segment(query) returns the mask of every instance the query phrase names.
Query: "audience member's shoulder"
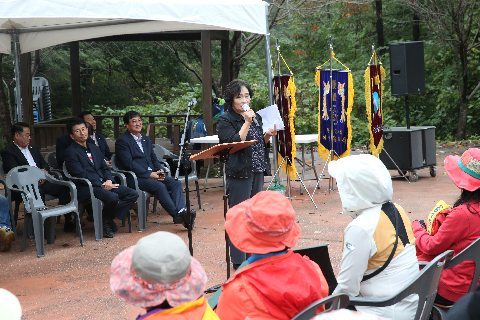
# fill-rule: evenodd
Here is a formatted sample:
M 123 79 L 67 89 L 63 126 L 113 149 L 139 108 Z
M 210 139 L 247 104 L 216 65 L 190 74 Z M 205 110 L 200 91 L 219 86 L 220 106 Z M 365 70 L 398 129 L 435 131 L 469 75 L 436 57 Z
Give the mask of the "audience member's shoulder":
M 14 145 L 12 142 L 11 144 L 7 146 L 7 147 L 3 149 L 1 153 L 4 154 L 2 153 L 7 153 L 12 151 L 13 150 L 12 147 Z
M 126 132 L 119 136 L 116 140 L 116 142 L 121 141 L 126 141 L 126 140 L 130 134 L 127 130 Z
M 65 153 L 65 155 L 67 155 L 67 151 L 69 151 L 70 149 L 70 151 L 75 149 L 78 144 L 76 143 L 72 143 L 66 148 Z

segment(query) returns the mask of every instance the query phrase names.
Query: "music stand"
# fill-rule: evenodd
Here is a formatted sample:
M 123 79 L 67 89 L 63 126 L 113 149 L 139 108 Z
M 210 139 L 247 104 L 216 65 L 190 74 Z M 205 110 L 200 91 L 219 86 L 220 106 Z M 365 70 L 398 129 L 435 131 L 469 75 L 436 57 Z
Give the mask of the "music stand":
M 253 140 L 249 141 L 246 141 L 230 143 L 219 144 L 215 146 L 201 152 L 197 154 L 190 156 L 190 160 L 194 160 L 207 159 L 218 157 L 220 158 L 220 162 L 223 166 L 223 187 L 224 193 L 223 197 L 224 205 L 224 219 L 226 219 L 226 215 L 228 208 L 228 201 L 229 195 L 227 194 L 226 183 L 226 176 L 225 165 L 228 159 L 229 155 L 244 148 L 257 142 L 257 140 Z M 230 278 L 230 267 L 229 244 L 229 239 L 227 233 L 225 229 L 226 254 L 227 272 L 227 279 Z

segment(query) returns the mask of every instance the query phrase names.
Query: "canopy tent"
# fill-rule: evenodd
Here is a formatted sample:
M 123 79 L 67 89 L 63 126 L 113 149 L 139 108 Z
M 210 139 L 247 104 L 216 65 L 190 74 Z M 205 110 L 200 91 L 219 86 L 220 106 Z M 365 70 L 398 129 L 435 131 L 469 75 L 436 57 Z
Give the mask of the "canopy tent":
M 268 34 L 266 19 L 266 2 L 259 0 L 204 0 L 200 1 L 184 0 L 65 0 L 0 0 L 0 52 L 10 53 L 11 48 L 11 35 L 17 33 L 19 37 L 20 51 L 24 53 L 63 43 L 94 38 L 111 35 L 186 30 L 236 30 L 262 34 Z
M 19 76 L 18 62 L 20 53 L 25 53 L 55 45 L 70 42 L 114 35 L 171 31 L 198 30 L 235 30 L 267 35 L 267 66 L 271 65 L 269 49 L 267 10 L 269 4 L 260 0 L 174 0 L 33 0 L 0 0 L 0 53 L 11 53 L 12 43 L 15 49 L 15 73 L 18 80 Z M 17 94 L 20 95 L 19 81 L 17 82 Z M 270 89 L 271 72 L 268 72 L 269 84 Z M 21 101 L 19 96 L 16 101 Z

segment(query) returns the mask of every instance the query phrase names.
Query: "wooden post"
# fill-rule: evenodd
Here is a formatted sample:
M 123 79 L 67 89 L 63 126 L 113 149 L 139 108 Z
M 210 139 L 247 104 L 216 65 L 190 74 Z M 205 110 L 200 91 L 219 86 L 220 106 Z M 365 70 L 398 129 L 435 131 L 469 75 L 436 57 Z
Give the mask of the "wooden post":
M 96 120 L 96 133 L 103 134 L 103 123 L 102 125 L 103 118 L 101 118 L 97 117 Z
M 230 77 L 229 58 L 229 40 L 221 40 L 221 53 L 222 75 L 221 83 L 222 87 L 222 93 L 225 91 L 226 87 L 230 81 Z
M 211 36 L 210 31 L 201 31 L 201 48 L 202 70 L 202 79 L 203 117 L 205 125 L 207 131 L 207 135 L 213 135 L 212 105 L 212 89 L 211 66 Z
M 114 117 L 114 139 L 116 139 L 120 136 L 119 125 L 119 117 Z
M 80 78 L 80 73 L 79 50 L 79 42 L 75 41 L 70 43 L 70 55 L 71 75 L 72 109 L 72 115 L 75 116 L 81 113 L 81 101 Z
M 33 110 L 33 96 L 32 87 L 31 64 L 31 53 L 29 52 L 20 55 L 20 73 L 22 105 L 23 115 L 23 122 L 27 123 L 32 128 L 34 123 Z

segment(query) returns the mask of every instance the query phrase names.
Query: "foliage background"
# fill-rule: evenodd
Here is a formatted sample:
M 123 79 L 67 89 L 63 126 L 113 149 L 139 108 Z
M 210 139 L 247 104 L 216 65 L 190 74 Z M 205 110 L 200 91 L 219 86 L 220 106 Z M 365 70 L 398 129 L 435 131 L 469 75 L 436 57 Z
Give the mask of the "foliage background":
M 85 42 L 80 43 L 82 109 L 88 109 L 99 115 L 123 114 L 127 110 L 135 109 L 142 114 L 178 114 L 186 112 L 187 104 L 194 96 L 199 102 L 194 113 L 201 113 L 201 85 L 199 79 L 184 67 L 179 58 L 194 67 L 200 68 L 194 49 L 179 51 L 178 58 L 164 43 L 150 42 Z M 328 44 L 331 38 L 336 57 L 351 69 L 354 79 L 355 101 L 351 117 L 353 133 L 353 144 L 367 144 L 368 137 L 364 95 L 363 75 L 372 54 L 372 44 L 377 40 L 375 1 L 338 1 L 306 14 L 294 12 L 282 23 L 275 26 L 271 31 L 273 65 L 276 60 L 276 49 L 273 44 L 278 39 L 280 50 L 294 74 L 297 92 L 296 132 L 301 133 L 317 133 L 317 114 L 318 90 L 314 82 L 315 68 L 325 62 L 329 56 Z M 442 41 L 436 38 L 426 25 L 420 23 L 420 40 L 425 42 L 426 95 L 410 96 L 410 113 L 411 125 L 436 125 L 436 135 L 438 140 L 453 140 L 458 122 L 458 93 L 454 68 L 454 56 Z M 376 48 L 387 74 L 385 81 L 384 104 L 385 126 L 406 126 L 404 99 L 391 96 L 388 44 L 413 41 L 413 12 L 398 1 L 383 0 L 383 35 L 386 43 L 385 47 Z M 50 83 L 54 118 L 71 117 L 71 101 L 69 44 L 42 49 L 35 76 L 46 77 Z M 256 110 L 268 106 L 266 67 L 264 41 L 238 62 L 239 77 L 248 80 L 255 92 L 251 107 Z M 469 104 L 467 138 L 480 139 L 480 95 L 478 91 Z M 13 88 L 14 84 L 12 57 L 4 55 L 2 59 L 3 67 L 3 78 L 10 108 L 14 105 Z M 480 52 L 473 49 L 468 58 L 470 74 L 469 88 L 474 88 L 480 80 Z M 212 66 L 214 79 L 219 77 L 220 63 L 220 42 L 215 40 L 212 44 Z M 0 136 L 0 150 L 6 143 L 5 139 Z M 280 65 L 283 74 L 287 69 L 282 61 Z M 109 127 L 111 120 L 107 119 L 103 125 Z M 334 64 L 334 68 L 342 68 L 339 64 Z

